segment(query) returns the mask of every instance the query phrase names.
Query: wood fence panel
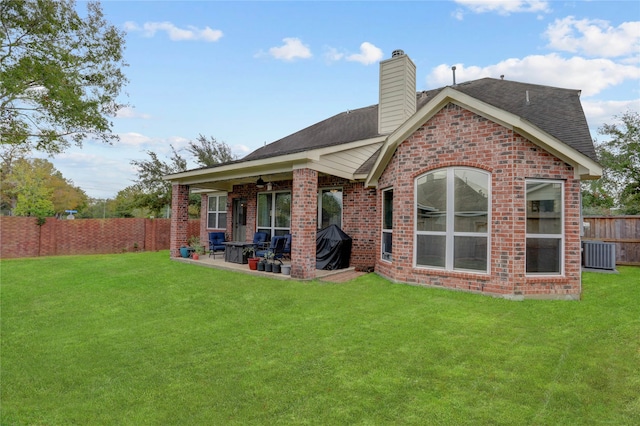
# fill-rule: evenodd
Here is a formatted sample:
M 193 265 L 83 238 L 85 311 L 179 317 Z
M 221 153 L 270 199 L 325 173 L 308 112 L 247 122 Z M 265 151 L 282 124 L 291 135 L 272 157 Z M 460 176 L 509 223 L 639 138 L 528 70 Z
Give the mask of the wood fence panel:
M 616 243 L 616 263 L 620 265 L 640 265 L 640 216 L 592 216 L 590 217 L 584 217 L 584 222 L 589 225 L 585 227 L 583 240 L 589 240 Z

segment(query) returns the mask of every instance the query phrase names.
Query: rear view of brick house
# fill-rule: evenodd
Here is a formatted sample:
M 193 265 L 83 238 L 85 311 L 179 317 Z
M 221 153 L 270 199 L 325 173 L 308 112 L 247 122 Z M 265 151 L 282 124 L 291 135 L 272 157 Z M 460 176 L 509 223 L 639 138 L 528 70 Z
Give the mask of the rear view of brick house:
M 226 231 L 228 239 L 250 241 L 255 231 L 264 231 L 272 236 L 292 233 L 292 275 L 303 280 L 315 277 L 315 235 L 318 230 L 335 223 L 353 238 L 351 266 L 374 269 L 376 273 L 398 282 L 476 292 L 509 298 L 579 298 L 581 290 L 580 180 L 598 178 L 601 172 L 579 98 L 580 91 L 488 78 L 416 93 L 416 67 L 403 51 L 395 51 L 390 59 L 380 62 L 379 104 L 343 112 L 261 148 L 238 161 L 167 176 L 174 186 L 172 256 L 180 246 L 184 219 L 179 204 L 191 190 L 203 194 L 202 238 L 210 231 Z

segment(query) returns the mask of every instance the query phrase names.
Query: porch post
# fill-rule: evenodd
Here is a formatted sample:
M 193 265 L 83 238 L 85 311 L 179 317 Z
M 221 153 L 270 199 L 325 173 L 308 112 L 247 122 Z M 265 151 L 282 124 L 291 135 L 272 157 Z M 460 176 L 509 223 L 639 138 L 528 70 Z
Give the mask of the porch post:
M 317 204 L 318 174 L 316 170 L 306 169 L 294 169 L 293 174 L 291 220 L 292 245 L 291 250 L 291 276 L 298 279 L 310 279 L 315 278 L 316 260 Z
M 180 247 L 187 243 L 188 233 L 188 223 L 189 219 L 188 215 L 189 195 L 189 185 L 172 184 L 172 209 L 170 235 L 170 257 L 180 257 Z

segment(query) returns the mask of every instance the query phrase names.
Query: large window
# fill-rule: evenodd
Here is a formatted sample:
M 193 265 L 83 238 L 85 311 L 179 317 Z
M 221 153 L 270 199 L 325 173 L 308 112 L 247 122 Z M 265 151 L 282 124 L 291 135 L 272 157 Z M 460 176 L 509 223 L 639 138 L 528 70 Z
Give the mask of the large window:
M 393 215 L 393 189 L 387 189 L 382 192 L 382 235 L 381 249 L 382 251 L 382 259 L 390 261 L 392 260 L 392 247 Z
M 207 227 L 211 229 L 226 229 L 227 224 L 226 221 L 227 214 L 226 209 L 226 202 L 227 198 L 226 195 L 220 195 L 218 196 L 208 196 L 208 210 Z
M 563 183 L 558 181 L 528 180 L 526 184 L 526 207 L 527 211 L 526 232 L 526 274 L 562 274 L 563 264 L 563 197 Z
M 291 192 L 266 192 L 258 194 L 257 217 L 257 230 L 265 232 L 272 236 L 280 236 L 290 233 L 291 209 Z
M 415 182 L 416 215 L 415 250 L 415 262 L 417 266 L 487 273 L 488 269 L 489 249 L 489 236 L 490 174 L 480 170 L 468 168 L 448 168 L 430 172 L 417 178 Z
M 343 193 L 341 188 L 331 188 L 329 189 L 321 189 L 318 194 L 318 220 L 319 228 L 323 229 L 331 225 L 337 225 L 338 227 L 342 227 L 342 197 Z

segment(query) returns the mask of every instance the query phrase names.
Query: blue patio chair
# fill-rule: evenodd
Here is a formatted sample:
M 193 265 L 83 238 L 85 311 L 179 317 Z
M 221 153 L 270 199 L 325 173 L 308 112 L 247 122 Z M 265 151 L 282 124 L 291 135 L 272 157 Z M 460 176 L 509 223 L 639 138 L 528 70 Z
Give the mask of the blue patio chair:
M 209 257 L 213 256 L 215 260 L 216 254 L 224 254 L 224 252 L 226 247 L 223 242 L 226 242 L 225 232 L 209 232 Z
M 254 246 L 256 250 L 264 248 L 264 246 L 267 240 L 268 236 L 269 235 L 265 232 L 259 231 L 254 233 L 253 242 Z
M 291 247 L 292 235 L 290 234 L 285 234 L 284 236 L 286 240 L 285 245 L 283 252 L 283 258 L 290 259 L 291 257 Z
M 278 261 L 282 264 L 282 259 L 284 255 L 284 249 L 286 242 L 286 238 L 283 236 L 274 236 L 271 241 L 269 248 L 265 250 L 260 250 L 256 251 L 256 256 L 260 257 L 264 257 L 268 253 L 273 253 L 273 259 Z

